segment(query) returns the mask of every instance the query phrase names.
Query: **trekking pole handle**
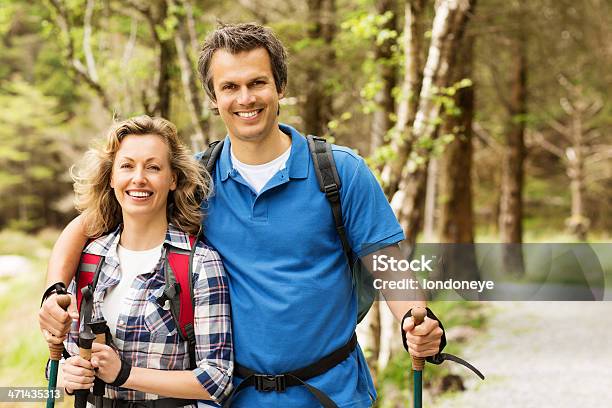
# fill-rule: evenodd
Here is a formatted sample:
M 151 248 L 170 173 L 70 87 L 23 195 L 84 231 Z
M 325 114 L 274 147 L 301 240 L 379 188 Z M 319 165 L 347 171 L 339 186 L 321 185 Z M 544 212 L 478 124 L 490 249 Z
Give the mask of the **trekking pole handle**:
M 425 317 L 427 313 L 426 309 L 423 307 L 419 307 L 417 308 L 413 308 L 411 312 L 412 316 L 414 320 L 415 327 L 423 323 Z M 412 366 L 414 371 L 422 371 L 424 367 L 425 363 L 425 358 L 419 357 L 411 356 L 412 360 Z
M 49 351 L 50 355 L 50 360 L 58 361 L 61 360 L 64 347 L 63 344 L 48 344 Z M 65 294 L 60 294 L 62 295 L 57 295 L 56 299 L 58 304 L 62 309 L 67 310 L 67 309 L 71 302 L 70 296 Z

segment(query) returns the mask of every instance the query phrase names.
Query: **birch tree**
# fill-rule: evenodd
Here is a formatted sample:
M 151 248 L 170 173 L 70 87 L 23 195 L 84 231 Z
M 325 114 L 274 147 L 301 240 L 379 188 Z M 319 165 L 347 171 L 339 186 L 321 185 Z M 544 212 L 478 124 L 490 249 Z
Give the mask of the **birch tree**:
M 466 0 L 448 0 L 436 2 L 435 15 L 432 27 L 432 36 L 424 71 L 418 106 L 412 128 L 405 141 L 407 145 L 408 159 L 403 165 L 397 191 L 387 190 L 392 195 L 391 204 L 406 234 L 408 244 L 414 244 L 422 221 L 422 207 L 425 189 L 428 163 L 433 141 L 436 139 L 441 107 L 436 98 L 436 93 L 448 86 L 451 71 L 455 58 L 458 44 L 463 34 L 468 19 L 470 8 L 473 2 Z
M 448 86 L 450 71 L 456 51 L 456 47 L 463 33 L 471 5 L 470 1 L 442 1 L 436 4 L 436 12 L 432 28 L 432 37 L 424 70 L 422 73 L 421 59 L 424 25 L 423 21 L 425 1 L 418 0 L 407 2 L 405 10 L 406 14 L 404 30 L 405 72 L 401 98 L 398 107 L 398 119 L 395 136 L 390 146 L 397 154 L 395 160 L 384 167 L 382 175 L 385 191 L 389 196 L 393 196 L 392 205 L 406 233 L 408 242 L 412 244 L 416 241 L 416 230 L 406 224 L 406 217 L 413 217 L 420 222 L 422 216 L 411 208 L 405 209 L 404 204 L 413 205 L 424 196 L 413 192 L 425 190 L 425 177 L 420 178 L 418 183 L 407 187 L 408 179 L 415 176 L 406 170 L 412 166 L 405 160 L 413 149 L 418 149 L 416 142 L 422 138 L 435 139 L 437 125 L 428 126 L 438 120 L 440 108 L 435 99 L 436 88 Z M 371 323 L 373 330 L 380 330 L 381 336 L 385 340 L 374 344 L 379 348 L 376 365 L 379 369 L 385 367 L 388 362 L 401 348 L 401 344 L 394 335 L 396 328 L 396 323 L 388 308 L 381 305 L 375 312 Z M 427 158 L 421 171 L 421 176 L 426 176 Z
M 101 85 L 95 60 L 91 46 L 92 28 L 92 20 L 95 4 L 94 0 L 87 0 L 85 7 L 85 12 L 83 26 L 82 52 L 85 57 L 85 64 L 79 56 L 75 39 L 75 31 L 72 22 L 73 19 L 67 6 L 62 0 L 49 0 L 50 7 L 54 12 L 54 22 L 60 31 L 64 46 L 65 59 L 70 69 L 76 77 L 84 81 L 95 93 L 100 99 L 102 105 L 107 112 L 112 115 L 113 111 L 113 105 L 110 97 L 104 87 Z
M 203 100 L 204 95 L 198 83 L 198 79 L 195 73 L 195 63 L 192 55 L 197 49 L 193 47 L 194 42 L 193 38 L 195 34 L 189 32 L 194 30 L 193 13 L 188 11 L 192 9 L 189 0 L 168 0 L 171 6 L 180 6 L 176 13 L 177 17 L 177 26 L 174 38 L 178 62 L 180 67 L 181 75 L 181 82 L 193 132 L 191 139 L 193 151 L 201 151 L 208 144 L 210 128 L 208 117 L 205 113 Z
M 418 106 L 423 73 L 422 59 L 424 34 L 425 30 L 424 23 L 425 0 L 411 0 L 406 2 L 405 9 L 405 20 L 403 37 L 404 57 L 404 73 L 400 98 L 397 108 L 397 120 L 390 145 L 390 150 L 397 155 L 383 167 L 381 174 L 381 179 L 385 193 L 390 199 L 397 189 L 401 174 L 402 167 L 406 160 L 412 147 L 411 138 L 412 127 Z

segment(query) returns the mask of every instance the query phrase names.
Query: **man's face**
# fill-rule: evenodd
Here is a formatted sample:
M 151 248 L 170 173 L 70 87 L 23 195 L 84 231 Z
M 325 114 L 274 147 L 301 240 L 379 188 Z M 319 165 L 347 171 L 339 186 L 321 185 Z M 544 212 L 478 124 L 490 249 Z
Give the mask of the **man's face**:
M 218 108 L 221 117 L 234 143 L 247 142 L 258 142 L 273 134 L 278 127 L 278 119 L 277 114 L 279 103 L 284 94 L 277 92 L 268 52 L 263 48 L 257 48 L 253 50 L 232 54 L 223 49 L 215 51 L 210 66 L 216 98 L 214 106 Z

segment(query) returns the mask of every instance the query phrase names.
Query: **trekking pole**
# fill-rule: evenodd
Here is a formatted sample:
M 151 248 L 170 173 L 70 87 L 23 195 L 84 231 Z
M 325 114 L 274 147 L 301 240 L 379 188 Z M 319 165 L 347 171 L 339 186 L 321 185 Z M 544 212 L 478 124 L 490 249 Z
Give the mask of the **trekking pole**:
M 48 394 L 46 408 L 53 408 L 55 403 L 55 394 L 57 383 L 57 377 L 59 365 L 59 361 L 62 357 L 64 347 L 63 344 L 48 344 L 50 356 Z M 58 304 L 62 309 L 66 310 L 70 304 L 71 300 L 69 295 L 65 294 L 58 294 L 56 298 Z
M 421 357 L 417 357 L 411 356 L 412 360 L 413 376 L 413 387 L 414 401 L 413 408 L 422 408 L 422 375 L 425 363 L 425 358 Z M 414 308 L 412 311 L 412 316 L 414 320 L 415 327 L 423 323 L 425 317 L 427 312 L 425 308 L 419 307 L 421 308 Z
M 92 344 L 96 337 L 86 325 L 86 330 L 82 331 L 79 335 L 79 356 L 86 360 L 90 362 L 91 358 L 92 348 Z M 87 398 L 89 394 L 89 389 L 80 389 L 75 391 L 75 401 L 74 408 L 86 408 L 87 404 Z
M 98 319 L 87 324 L 95 336 L 94 342 L 101 344 L 106 344 L 106 334 L 107 324 L 106 320 L 102 319 Z M 93 392 L 95 402 L 94 404 L 96 408 L 103 408 L 103 398 L 105 390 L 105 382 L 100 379 L 101 378 L 96 377 L 94 381 Z

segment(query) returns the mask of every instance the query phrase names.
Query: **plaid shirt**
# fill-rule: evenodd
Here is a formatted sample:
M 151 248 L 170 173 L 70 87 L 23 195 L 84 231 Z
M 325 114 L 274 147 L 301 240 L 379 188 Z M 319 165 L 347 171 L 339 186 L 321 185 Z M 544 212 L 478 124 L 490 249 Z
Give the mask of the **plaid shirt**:
M 132 366 L 162 370 L 189 370 L 190 363 L 187 342 L 182 340 L 169 310 L 165 310 L 155 302 L 163 293 L 165 287 L 164 262 L 168 246 L 191 251 L 188 235 L 169 225 L 164 243 L 160 260 L 152 271 L 138 275 L 131 286 L 130 294 L 126 300 L 126 309 L 120 314 L 116 332 L 113 342 L 121 358 L 129 362 Z M 231 376 L 233 369 L 233 351 L 231 330 L 229 294 L 225 273 L 218 253 L 199 240 L 193 258 L 194 328 L 196 339 L 196 357 L 197 367 L 192 371 L 195 377 L 209 393 L 215 402 L 220 403 L 231 393 Z M 93 318 L 102 317 L 102 305 L 106 290 L 118 284 L 121 277 L 117 252 L 121 229 L 121 225 L 113 232 L 97 239 L 87 245 L 84 252 L 105 257 L 94 293 Z M 136 400 L 158 399 L 163 396 L 118 387 L 106 386 L 106 397 L 115 399 Z M 71 355 L 78 355 L 78 323 L 74 322 L 66 347 Z M 73 281 L 71 288 L 74 294 L 75 285 Z

